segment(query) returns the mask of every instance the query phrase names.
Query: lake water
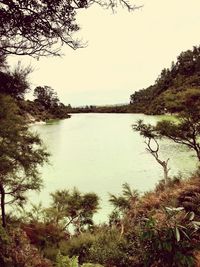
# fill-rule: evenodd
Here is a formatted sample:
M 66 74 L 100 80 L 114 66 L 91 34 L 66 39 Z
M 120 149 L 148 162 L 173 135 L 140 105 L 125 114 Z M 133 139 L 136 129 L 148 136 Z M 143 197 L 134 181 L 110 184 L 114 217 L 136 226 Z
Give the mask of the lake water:
M 121 192 L 122 184 L 126 182 L 130 184 L 132 188 L 137 189 L 142 192 L 152 189 L 155 185 L 163 176 L 162 169 L 155 160 L 145 149 L 144 139 L 140 136 L 138 132 L 134 132 L 131 127 L 138 119 L 142 119 L 146 122 L 154 124 L 163 117 L 157 116 L 148 116 L 140 114 L 91 114 L 73 114 L 71 118 L 41 125 L 33 125 L 31 128 L 39 133 L 45 144 L 51 154 L 50 161 L 51 165 L 46 165 L 41 169 L 44 186 L 40 194 L 30 193 L 31 202 L 35 203 L 40 201 L 47 207 L 50 199 L 48 194 L 58 189 L 71 189 L 76 186 L 81 192 L 94 192 L 98 194 L 101 199 L 101 209 L 95 218 L 98 223 L 106 220 L 111 208 L 108 202 L 109 197 L 108 193 L 117 194 Z M 169 165 L 171 169 L 171 176 L 181 172 L 186 176 L 194 170 L 197 162 L 193 154 L 184 147 L 167 140 L 160 142 L 160 155 L 161 159 L 165 159 L 170 158 Z

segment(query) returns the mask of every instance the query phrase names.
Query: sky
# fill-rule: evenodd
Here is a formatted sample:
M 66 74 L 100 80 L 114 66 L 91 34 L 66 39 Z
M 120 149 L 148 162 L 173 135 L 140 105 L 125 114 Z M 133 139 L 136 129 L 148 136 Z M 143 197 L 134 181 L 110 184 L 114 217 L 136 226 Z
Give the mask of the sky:
M 65 45 L 61 52 L 65 54 L 60 58 L 54 57 L 40 58 L 39 61 L 29 57 L 22 57 L 10 56 L 8 61 L 11 65 L 16 64 L 19 59 L 24 66 L 31 64 L 34 70 L 29 79 L 32 87 L 48 85 L 56 90 L 61 101 L 65 104 L 70 104 L 74 106 L 115 104 L 128 103 L 131 94 L 154 83 L 154 82 L 163 68 L 170 67 L 172 61 L 175 61 L 177 57 L 181 52 L 200 44 L 200 0 L 132 0 L 135 5 L 144 5 L 141 9 L 130 12 L 124 9 L 120 8 L 114 13 L 110 10 L 106 10 L 94 5 L 88 9 L 81 10 L 77 16 L 77 20 L 81 29 L 75 36 L 87 43 L 86 47 L 74 51 Z

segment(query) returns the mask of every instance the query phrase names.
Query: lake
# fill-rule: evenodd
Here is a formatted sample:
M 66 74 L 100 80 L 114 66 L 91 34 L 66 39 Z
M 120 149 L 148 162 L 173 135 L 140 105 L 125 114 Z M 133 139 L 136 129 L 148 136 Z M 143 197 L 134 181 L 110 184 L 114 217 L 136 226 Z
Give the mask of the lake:
M 47 207 L 50 199 L 49 193 L 59 189 L 71 189 L 76 186 L 81 192 L 94 192 L 98 194 L 101 199 L 101 209 L 95 217 L 96 222 L 102 222 L 106 220 L 111 208 L 108 202 L 109 193 L 116 194 L 120 193 L 122 188 L 122 184 L 126 182 L 130 184 L 132 188 L 137 189 L 142 192 L 153 189 L 155 185 L 163 176 L 162 169 L 155 160 L 145 149 L 144 139 L 138 133 L 132 130 L 132 126 L 138 119 L 142 119 L 146 122 L 154 124 L 164 116 L 149 116 L 141 114 L 99 114 L 91 113 L 89 114 L 73 114 L 70 119 L 62 120 L 40 125 L 36 124 L 31 127 L 33 131 L 37 131 L 43 140 L 46 147 L 51 154 L 50 161 L 51 165 L 45 165 L 41 170 L 44 186 L 40 194 L 31 193 L 30 198 L 33 203 L 41 201 Z M 160 155 L 161 159 L 165 159 L 170 158 L 169 165 L 171 169 L 170 175 L 177 175 L 180 171 L 184 175 L 189 175 L 195 168 L 197 162 L 192 152 L 188 152 L 187 148 L 176 144 L 168 140 L 163 140 L 160 144 Z

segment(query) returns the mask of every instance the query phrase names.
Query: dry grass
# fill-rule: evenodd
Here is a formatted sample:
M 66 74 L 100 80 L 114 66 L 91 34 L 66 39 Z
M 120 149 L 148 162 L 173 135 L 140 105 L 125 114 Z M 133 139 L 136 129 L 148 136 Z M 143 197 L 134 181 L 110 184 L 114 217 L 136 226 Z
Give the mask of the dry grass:
M 162 181 L 157 185 L 154 191 L 151 191 L 144 194 L 137 203 L 133 204 L 130 211 L 129 216 L 133 218 L 150 215 L 153 213 L 159 212 L 160 208 L 169 206 L 170 207 L 184 207 L 186 211 L 193 211 L 198 216 L 200 216 L 200 210 L 199 206 L 200 200 L 200 175 L 195 175 L 188 179 L 170 179 L 167 184 Z

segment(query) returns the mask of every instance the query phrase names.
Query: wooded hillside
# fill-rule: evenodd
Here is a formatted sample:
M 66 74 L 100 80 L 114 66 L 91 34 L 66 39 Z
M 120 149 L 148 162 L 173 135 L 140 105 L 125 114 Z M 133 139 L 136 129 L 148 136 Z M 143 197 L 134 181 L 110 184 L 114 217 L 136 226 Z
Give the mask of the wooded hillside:
M 130 96 L 131 110 L 134 112 L 142 112 L 150 114 L 162 114 L 168 112 L 178 112 L 183 110 L 183 105 L 187 102 L 192 105 L 194 101 L 198 101 L 200 94 L 200 47 L 195 46 L 192 50 L 188 50 L 182 53 L 177 57 L 177 61 L 172 63 L 170 68 L 165 68 L 163 69 L 155 82 L 155 84 L 134 93 Z

